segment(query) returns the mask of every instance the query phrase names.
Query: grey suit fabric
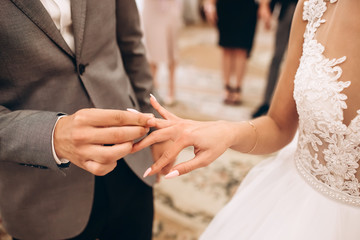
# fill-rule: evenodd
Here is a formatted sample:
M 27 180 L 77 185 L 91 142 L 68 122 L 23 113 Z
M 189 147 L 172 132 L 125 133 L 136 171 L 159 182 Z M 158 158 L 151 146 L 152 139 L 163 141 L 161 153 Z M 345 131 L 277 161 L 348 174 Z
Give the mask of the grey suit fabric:
M 10 234 L 19 239 L 63 239 L 72 237 L 80 233 L 87 223 L 91 209 L 94 191 L 94 176 L 74 165 L 67 168 L 59 168 L 53 159 L 51 147 L 51 133 L 59 113 L 71 114 L 82 108 L 98 108 L 117 109 L 136 108 L 144 112 L 152 111 L 149 101 L 149 96 L 152 86 L 152 81 L 145 55 L 145 51 L 141 42 L 142 34 L 140 30 L 137 8 L 134 0 L 71 0 L 75 45 L 75 54 L 71 51 L 40 1 L 36 0 L 0 0 L 0 212 L 5 227 Z M 125 160 L 132 170 L 140 177 L 152 162 L 150 150 L 146 149 L 135 154 L 127 156 Z M 150 186 L 154 183 L 154 177 L 143 180 Z

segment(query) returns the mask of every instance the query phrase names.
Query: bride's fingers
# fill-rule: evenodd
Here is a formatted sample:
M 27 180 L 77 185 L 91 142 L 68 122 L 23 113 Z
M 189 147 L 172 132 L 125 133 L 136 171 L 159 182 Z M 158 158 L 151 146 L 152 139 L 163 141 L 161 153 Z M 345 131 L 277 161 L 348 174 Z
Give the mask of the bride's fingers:
M 171 164 L 166 165 L 160 172 L 161 175 L 167 175 L 169 173 L 173 166 L 173 164 L 169 163 Z
M 171 126 L 174 125 L 174 122 L 170 121 L 171 120 L 167 120 L 156 118 L 152 118 L 151 120 L 150 118 L 148 122 L 147 120 L 147 127 L 154 127 L 158 129 L 166 128 Z
M 163 118 L 168 119 L 176 119 L 179 118 L 175 115 L 166 110 L 165 108 L 160 105 L 160 104 L 153 95 L 151 95 L 150 100 L 151 105 L 154 107 L 154 108 Z
M 145 172 L 144 177 L 149 176 L 156 174 L 160 172 L 170 164 L 175 161 L 180 152 L 185 148 L 189 146 L 184 143 L 186 142 L 175 142 L 175 143 L 171 149 L 165 151 L 161 157 Z
M 149 135 L 143 139 L 139 142 L 135 143 L 133 146 L 132 153 L 136 152 L 144 148 L 154 144 L 156 143 L 163 142 L 167 140 L 173 140 L 173 133 L 174 129 L 171 127 L 169 128 L 161 129 L 153 132 Z
M 204 152 L 200 153 L 202 154 L 198 154 L 192 159 L 174 166 L 165 177 L 165 179 L 169 179 L 188 173 L 196 169 L 208 166 L 210 164 L 211 160 L 211 155 Z

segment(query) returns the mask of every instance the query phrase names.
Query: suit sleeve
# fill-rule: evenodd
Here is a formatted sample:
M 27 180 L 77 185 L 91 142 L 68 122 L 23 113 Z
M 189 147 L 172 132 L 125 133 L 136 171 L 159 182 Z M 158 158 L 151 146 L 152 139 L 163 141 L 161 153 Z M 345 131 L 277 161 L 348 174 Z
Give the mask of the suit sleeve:
M 59 114 L 54 112 L 28 110 L 12 111 L 0 105 L 0 161 L 10 162 L 14 162 L 24 166 L 48 169 L 53 169 L 59 172 L 59 168 L 53 158 L 51 145 L 52 137 L 52 130 Z
M 158 115 L 151 106 L 149 98 L 153 87 L 153 83 L 148 62 L 146 58 L 146 52 L 142 40 L 142 32 L 140 26 L 140 20 L 138 11 L 135 0 L 117 0 L 116 6 L 117 28 L 117 41 L 124 64 L 125 70 L 129 77 L 134 90 L 142 112 L 153 112 L 157 117 Z

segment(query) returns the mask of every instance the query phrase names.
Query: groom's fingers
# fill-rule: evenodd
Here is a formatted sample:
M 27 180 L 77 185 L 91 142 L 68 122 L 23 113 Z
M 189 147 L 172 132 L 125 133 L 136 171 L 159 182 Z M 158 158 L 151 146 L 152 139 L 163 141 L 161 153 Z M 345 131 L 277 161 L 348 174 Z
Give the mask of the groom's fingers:
M 82 168 L 97 176 L 103 176 L 110 172 L 116 167 L 117 163 L 115 162 L 114 162 L 110 164 L 101 164 L 97 162 L 90 160 L 85 162 L 83 167 Z
M 79 125 L 89 125 L 97 127 L 123 126 L 146 126 L 147 122 L 152 116 L 144 114 L 139 114 L 132 112 L 119 110 L 101 109 L 97 109 L 94 108 L 90 109 L 82 109 L 78 111 L 72 115 L 74 122 Z
M 84 131 L 83 136 L 87 141 L 87 143 L 94 144 L 121 144 L 121 143 L 133 141 L 144 136 L 150 130 L 147 128 L 136 126 L 123 126 L 121 127 L 96 128 L 91 129 L 87 131 Z

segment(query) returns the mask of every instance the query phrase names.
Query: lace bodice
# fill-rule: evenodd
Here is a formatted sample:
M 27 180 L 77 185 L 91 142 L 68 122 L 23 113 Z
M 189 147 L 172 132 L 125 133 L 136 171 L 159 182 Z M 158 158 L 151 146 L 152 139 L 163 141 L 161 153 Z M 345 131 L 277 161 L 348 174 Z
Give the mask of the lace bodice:
M 331 60 L 324 55 L 325 47 L 316 40 L 316 32 L 321 25 L 326 24 L 326 20 L 323 17 L 329 4 L 337 4 L 335 0 L 331 0 L 327 3 L 323 0 L 309 0 L 304 3 L 303 20 L 308 21 L 304 35 L 303 52 L 295 78 L 294 87 L 294 96 L 299 116 L 299 133 L 298 146 L 295 159 L 298 170 L 304 176 L 306 180 L 318 190 L 333 198 L 353 205 L 360 206 L 360 185 L 357 174 L 359 168 L 360 148 L 360 110 L 347 126 L 343 122 L 344 118 L 343 113 L 347 106 L 347 97 L 342 91 L 350 86 L 351 82 L 343 79 L 339 80 L 343 73 L 341 65 L 348 60 L 343 55 Z

